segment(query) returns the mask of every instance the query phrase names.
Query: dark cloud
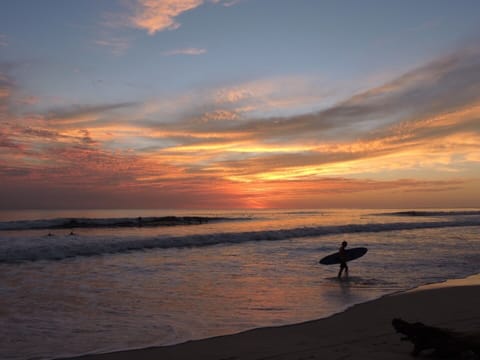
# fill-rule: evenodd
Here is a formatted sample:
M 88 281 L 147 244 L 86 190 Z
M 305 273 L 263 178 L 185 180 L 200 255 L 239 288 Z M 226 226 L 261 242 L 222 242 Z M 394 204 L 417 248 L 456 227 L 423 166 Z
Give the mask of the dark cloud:
M 9 135 L 0 130 L 0 148 L 8 149 L 13 150 L 23 150 L 23 146 L 17 142 L 11 139 Z
M 83 130 L 79 130 L 79 133 L 82 135 L 81 140 L 84 144 L 90 145 L 97 144 L 97 142 L 93 140 L 90 136 L 90 132 L 88 130 L 84 129 Z
M 53 131 L 48 129 L 38 128 L 29 127 L 25 127 L 23 128 L 19 128 L 18 130 L 25 135 L 30 136 L 41 138 L 50 139 L 55 139 L 59 137 L 59 133 L 57 131 Z
M 16 167 L 10 166 L 3 164 L 0 163 L 0 178 L 19 178 L 27 176 L 30 174 L 30 170 L 28 168 L 20 167 Z

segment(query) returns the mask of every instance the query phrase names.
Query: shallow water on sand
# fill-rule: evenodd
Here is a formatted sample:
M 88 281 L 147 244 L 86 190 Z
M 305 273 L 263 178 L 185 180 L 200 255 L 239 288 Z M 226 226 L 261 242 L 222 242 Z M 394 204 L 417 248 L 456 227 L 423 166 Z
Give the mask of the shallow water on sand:
M 69 229 L 45 229 L 3 230 L 0 234 L 0 245 L 4 258 L 0 265 L 0 347 L 4 359 L 46 358 L 177 343 L 188 340 L 232 333 L 263 326 L 276 326 L 329 316 L 354 304 L 367 301 L 385 294 L 451 278 L 463 277 L 478 272 L 480 215 L 438 212 L 420 215 L 391 214 L 377 215 L 386 211 L 331 211 L 293 212 L 188 212 L 174 215 L 222 216 L 233 219 L 194 225 L 183 225 L 163 227 L 127 227 L 75 228 L 73 237 L 68 235 Z M 338 267 L 318 265 L 319 258 L 337 250 L 341 241 L 348 241 L 350 247 L 365 246 L 370 250 L 363 258 L 350 263 L 350 277 L 340 281 L 336 278 Z M 12 220 L 39 219 L 37 214 L 4 216 L 2 225 Z M 89 218 L 119 218 L 119 213 L 92 213 Z M 140 211 L 122 216 L 163 216 L 169 212 L 150 213 Z M 85 216 L 80 213 L 68 213 L 62 217 Z M 61 214 L 55 213 L 49 218 L 58 218 Z M 445 226 L 427 225 L 444 222 Z M 45 237 L 47 230 L 54 236 Z

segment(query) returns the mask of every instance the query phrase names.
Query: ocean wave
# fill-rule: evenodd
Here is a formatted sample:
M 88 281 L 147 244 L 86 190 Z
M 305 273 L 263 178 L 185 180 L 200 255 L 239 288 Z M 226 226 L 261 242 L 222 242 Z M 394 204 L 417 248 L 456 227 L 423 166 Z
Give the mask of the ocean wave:
M 476 210 L 454 211 L 422 211 L 412 210 L 410 211 L 406 211 L 394 212 L 375 214 L 376 215 L 396 216 L 417 217 L 422 217 L 443 216 L 476 216 L 480 215 L 480 210 Z
M 91 256 L 149 249 L 162 249 L 211 246 L 221 244 L 235 244 L 256 241 L 274 241 L 305 237 L 317 237 L 329 235 L 407 230 L 453 227 L 480 226 L 480 218 L 467 220 L 442 222 L 386 223 L 356 224 L 333 226 L 306 227 L 289 229 L 228 233 L 201 234 L 173 237 L 96 237 L 70 236 L 45 238 L 32 242 L 15 244 L 11 242 L 3 242 L 0 254 L 0 263 L 13 263 L 25 261 L 50 260 L 60 260 L 80 256 Z
M 52 219 L 24 220 L 0 222 L 0 230 L 30 230 L 53 229 L 93 228 L 106 228 L 129 227 L 153 227 L 203 224 L 212 222 L 229 221 L 248 220 L 249 218 L 208 217 L 200 216 L 187 216 L 183 217 L 175 216 L 165 216 L 161 217 L 146 217 L 124 218 L 60 218 Z

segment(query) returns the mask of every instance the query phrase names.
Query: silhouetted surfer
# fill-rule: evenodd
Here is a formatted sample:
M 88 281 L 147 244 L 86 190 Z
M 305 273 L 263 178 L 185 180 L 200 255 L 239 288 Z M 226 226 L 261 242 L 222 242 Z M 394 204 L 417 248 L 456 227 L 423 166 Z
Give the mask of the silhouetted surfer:
M 340 248 L 339 249 L 340 265 L 340 269 L 338 274 L 338 278 L 340 279 L 343 272 L 345 269 L 345 277 L 348 278 L 348 269 L 346 255 L 346 248 L 348 244 L 346 241 L 343 241 Z

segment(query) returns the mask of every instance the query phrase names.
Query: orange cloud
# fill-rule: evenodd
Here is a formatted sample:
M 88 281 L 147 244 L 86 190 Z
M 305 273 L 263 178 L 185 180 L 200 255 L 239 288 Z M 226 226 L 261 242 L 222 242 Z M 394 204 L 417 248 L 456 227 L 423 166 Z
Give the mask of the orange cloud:
M 180 25 L 180 23 L 176 21 L 176 17 L 203 4 L 204 0 L 138 0 L 134 15 L 130 19 L 132 25 L 138 28 L 147 30 L 150 35 L 152 35 L 159 31 L 177 29 Z
M 0 177 L 6 189 L 21 189 L 40 200 L 43 189 L 55 189 L 79 203 L 88 195 L 90 205 L 102 199 L 112 206 L 119 204 L 194 207 L 306 207 L 318 205 L 386 204 L 393 199 L 399 204 L 421 198 L 425 206 L 441 198 L 447 206 L 460 198 L 470 205 L 475 199 L 475 195 L 467 196 L 480 176 L 480 132 L 479 61 L 468 57 L 430 64 L 385 85 L 361 93 L 316 112 L 274 117 L 251 115 L 258 109 L 268 109 L 271 104 L 284 104 L 289 110 L 301 102 L 310 86 L 309 82 L 292 78 L 263 80 L 160 99 L 151 99 L 143 103 L 122 103 L 66 106 L 26 117 L 15 115 L 11 108 L 20 97 L 13 81 L 0 73 L 0 98 L 2 126 L 0 130 Z M 291 79 L 292 86 L 276 86 L 284 81 L 287 85 Z M 287 87 L 292 93 L 276 90 Z M 10 196 L 4 189 L 0 195 Z

